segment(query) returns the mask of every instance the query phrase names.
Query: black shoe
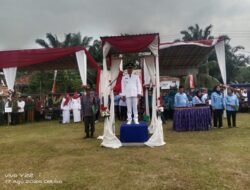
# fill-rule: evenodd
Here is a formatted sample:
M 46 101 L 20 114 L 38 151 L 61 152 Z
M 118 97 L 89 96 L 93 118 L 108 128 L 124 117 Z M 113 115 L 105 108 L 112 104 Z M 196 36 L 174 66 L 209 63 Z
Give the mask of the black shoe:
M 83 138 L 86 139 L 90 137 L 87 135 Z

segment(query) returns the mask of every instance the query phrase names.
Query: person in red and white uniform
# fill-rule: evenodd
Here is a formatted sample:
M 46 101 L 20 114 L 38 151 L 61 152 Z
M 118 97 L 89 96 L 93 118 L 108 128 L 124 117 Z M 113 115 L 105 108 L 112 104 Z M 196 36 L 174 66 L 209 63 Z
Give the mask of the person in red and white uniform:
M 81 120 L 81 101 L 80 97 L 77 92 L 75 92 L 72 99 L 71 103 L 71 107 L 73 111 L 73 118 L 74 122 L 80 122 Z
M 70 115 L 71 103 L 71 99 L 69 94 L 68 93 L 66 94 L 65 95 L 61 103 L 61 108 L 63 116 L 63 120 L 62 121 L 63 124 L 68 123 L 70 123 Z

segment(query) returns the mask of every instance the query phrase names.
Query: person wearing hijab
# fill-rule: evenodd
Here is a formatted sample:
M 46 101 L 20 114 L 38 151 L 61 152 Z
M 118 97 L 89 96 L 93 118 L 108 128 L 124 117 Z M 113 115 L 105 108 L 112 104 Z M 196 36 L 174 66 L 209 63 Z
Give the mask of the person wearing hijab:
M 208 93 L 208 89 L 207 88 L 203 88 L 202 91 L 202 95 L 201 99 L 203 104 L 205 104 L 209 105 L 209 100 Z
M 224 108 L 223 93 L 222 95 L 220 85 L 218 85 L 214 87 L 214 91 L 211 95 L 211 104 L 213 112 L 213 121 L 214 127 L 219 128 L 217 127 L 221 128 L 223 126 L 222 117 Z
M 194 106 L 198 104 L 202 104 L 203 103 L 202 100 L 202 96 L 201 91 L 197 90 L 199 91 L 196 91 L 196 95 L 192 98 L 192 103 Z
M 231 88 L 228 88 L 227 95 L 225 98 L 225 105 L 227 116 L 227 120 L 228 126 L 229 128 L 234 127 L 236 127 L 236 114 L 238 110 L 239 106 L 239 101 L 237 97 L 233 92 Z M 233 127 L 231 124 L 231 117 L 232 119 Z
M 72 99 L 71 103 L 71 107 L 73 111 L 73 118 L 74 122 L 80 122 L 81 120 L 81 101 L 80 97 L 77 92 L 75 92 Z
M 70 113 L 71 105 L 71 101 L 70 97 L 68 93 L 67 92 L 62 100 L 61 105 L 61 107 L 60 105 L 62 112 L 63 118 L 62 122 L 63 124 L 70 123 Z

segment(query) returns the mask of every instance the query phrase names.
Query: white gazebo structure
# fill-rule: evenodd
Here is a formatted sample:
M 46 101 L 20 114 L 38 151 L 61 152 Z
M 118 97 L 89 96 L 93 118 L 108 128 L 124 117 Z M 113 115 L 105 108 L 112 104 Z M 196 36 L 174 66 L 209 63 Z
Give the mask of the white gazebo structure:
M 140 52 L 150 52 L 150 55 L 145 56 L 143 62 L 144 85 L 151 86 L 153 87 L 153 97 L 152 106 L 153 110 L 151 123 L 149 127 L 149 131 L 153 134 L 145 144 L 151 147 L 160 146 L 165 144 L 164 140 L 162 124 L 160 116 L 157 117 L 157 110 L 160 105 L 159 101 L 160 93 L 159 68 L 159 36 L 158 32 L 153 34 L 131 35 L 122 36 L 102 37 L 101 38 L 103 45 L 103 71 L 101 74 L 101 78 L 102 84 L 100 87 L 100 94 L 103 98 L 103 106 L 108 108 L 108 97 L 110 96 L 111 101 L 110 110 L 110 117 L 106 117 L 104 121 L 104 129 L 103 136 L 99 137 L 102 141 L 101 145 L 105 147 L 114 148 L 118 148 L 122 146 L 120 140 L 116 137 L 114 128 L 115 124 L 114 109 L 114 95 L 113 91 L 116 84 L 110 82 L 118 78 L 119 73 L 122 62 L 122 58 L 117 55 L 122 54 Z M 110 69 L 110 73 L 109 75 L 108 66 Z

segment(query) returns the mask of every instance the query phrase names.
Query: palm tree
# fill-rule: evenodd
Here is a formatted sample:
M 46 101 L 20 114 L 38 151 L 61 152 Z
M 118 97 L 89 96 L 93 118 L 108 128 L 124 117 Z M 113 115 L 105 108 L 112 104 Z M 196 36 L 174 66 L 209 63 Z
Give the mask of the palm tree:
M 59 41 L 57 35 L 54 35 L 50 33 L 46 34 L 47 41 L 43 39 L 36 39 L 36 43 L 45 48 L 55 48 L 74 47 L 79 46 L 83 47 L 87 49 L 91 47 L 90 44 L 93 38 L 91 37 L 86 36 L 82 37 L 83 36 L 79 33 L 71 33 L 65 34 L 64 39 L 63 41 Z M 61 78 L 62 81 L 65 81 L 61 84 L 63 88 L 61 90 L 65 89 L 63 90 L 69 89 L 69 87 L 73 87 L 80 86 L 81 83 L 78 71 L 72 71 L 66 70 L 58 73 L 58 78 Z M 95 72 L 88 70 L 87 73 L 88 76 L 95 76 L 96 74 Z M 94 80 L 97 77 L 89 77 L 87 78 L 91 78 L 90 83 L 95 83 Z M 73 78 L 75 79 L 77 80 L 73 80 Z M 76 76 L 74 77 L 71 76 Z
M 101 64 L 103 59 L 102 50 L 102 42 L 99 40 L 94 40 L 93 44 L 92 45 L 91 47 L 90 45 L 88 52 L 89 50 L 89 52 L 95 60 L 96 62 Z
M 211 30 L 213 26 L 211 24 L 204 29 L 204 30 L 200 28 L 198 24 L 195 24 L 195 26 L 190 26 L 189 25 L 188 30 L 184 30 L 180 32 L 183 35 L 182 40 L 185 41 L 202 40 L 212 39 L 215 37 L 211 36 Z
M 48 43 L 45 40 L 41 39 L 36 39 L 36 43 L 40 45 L 45 48 L 55 48 L 72 47 L 81 46 L 85 48 L 89 48 L 90 46 L 90 44 L 93 38 L 92 37 L 84 36 L 83 39 L 80 33 L 71 33 L 65 34 L 65 38 L 64 41 L 59 42 L 57 35 L 54 35 L 50 33 L 47 33 L 46 36 Z
M 62 47 L 62 44 L 58 39 L 57 35 L 54 35 L 50 33 L 48 33 L 47 32 L 46 37 L 47 38 L 49 42 L 48 44 L 45 40 L 41 39 L 36 39 L 36 43 L 45 48 L 57 48 Z M 65 39 L 67 39 L 66 37 Z
M 245 48 L 241 46 L 231 47 L 230 43 L 230 38 L 226 35 L 221 35 L 223 36 L 219 36 L 219 38 L 223 38 L 225 42 L 226 65 L 227 76 L 227 80 L 228 82 L 233 81 L 241 74 L 238 72 L 240 67 L 246 67 L 245 63 L 246 63 L 250 62 L 247 56 L 243 54 L 239 54 L 239 50 L 241 50 Z M 198 68 L 203 71 L 207 70 L 209 72 L 199 72 L 198 77 L 197 75 L 199 86 L 204 86 L 204 83 L 201 81 L 207 81 L 206 84 L 214 84 L 215 80 L 214 81 L 210 81 L 211 77 L 212 76 L 222 82 L 222 80 L 220 70 L 217 62 L 217 58 L 215 52 L 216 51 L 212 51 L 205 62 L 199 66 L 204 68 Z M 187 30 L 183 30 L 180 32 L 183 36 L 182 39 L 184 41 L 203 40 L 214 39 L 214 36 L 211 35 L 211 31 L 213 26 L 211 24 L 204 29 L 204 30 L 200 28 L 198 24 L 193 25 L 195 26 L 189 26 Z M 178 42 L 182 40 L 177 39 L 173 42 Z M 204 80 L 201 78 L 204 77 Z
M 182 30 L 180 33 L 183 35 L 182 40 L 178 39 L 177 39 L 173 42 L 188 41 L 205 40 L 212 39 L 215 37 L 211 36 L 211 31 L 213 26 L 211 24 L 203 29 L 197 24 L 193 25 L 195 26 L 189 26 L 187 30 Z M 215 79 L 208 75 L 208 72 L 200 72 L 202 70 L 206 71 L 209 67 L 207 66 L 210 64 L 209 61 L 206 61 L 204 65 L 204 63 L 199 66 L 203 69 L 199 68 L 199 73 L 198 72 L 197 76 L 194 76 L 194 80 L 197 82 L 196 86 L 200 86 L 200 87 L 205 85 L 211 87 L 216 81 Z M 187 81 L 187 77 L 186 78 L 185 76 L 184 81 Z M 214 51 L 213 54 L 215 55 Z M 213 63 L 212 61 L 211 64 Z M 203 81 L 208 81 L 206 82 Z

